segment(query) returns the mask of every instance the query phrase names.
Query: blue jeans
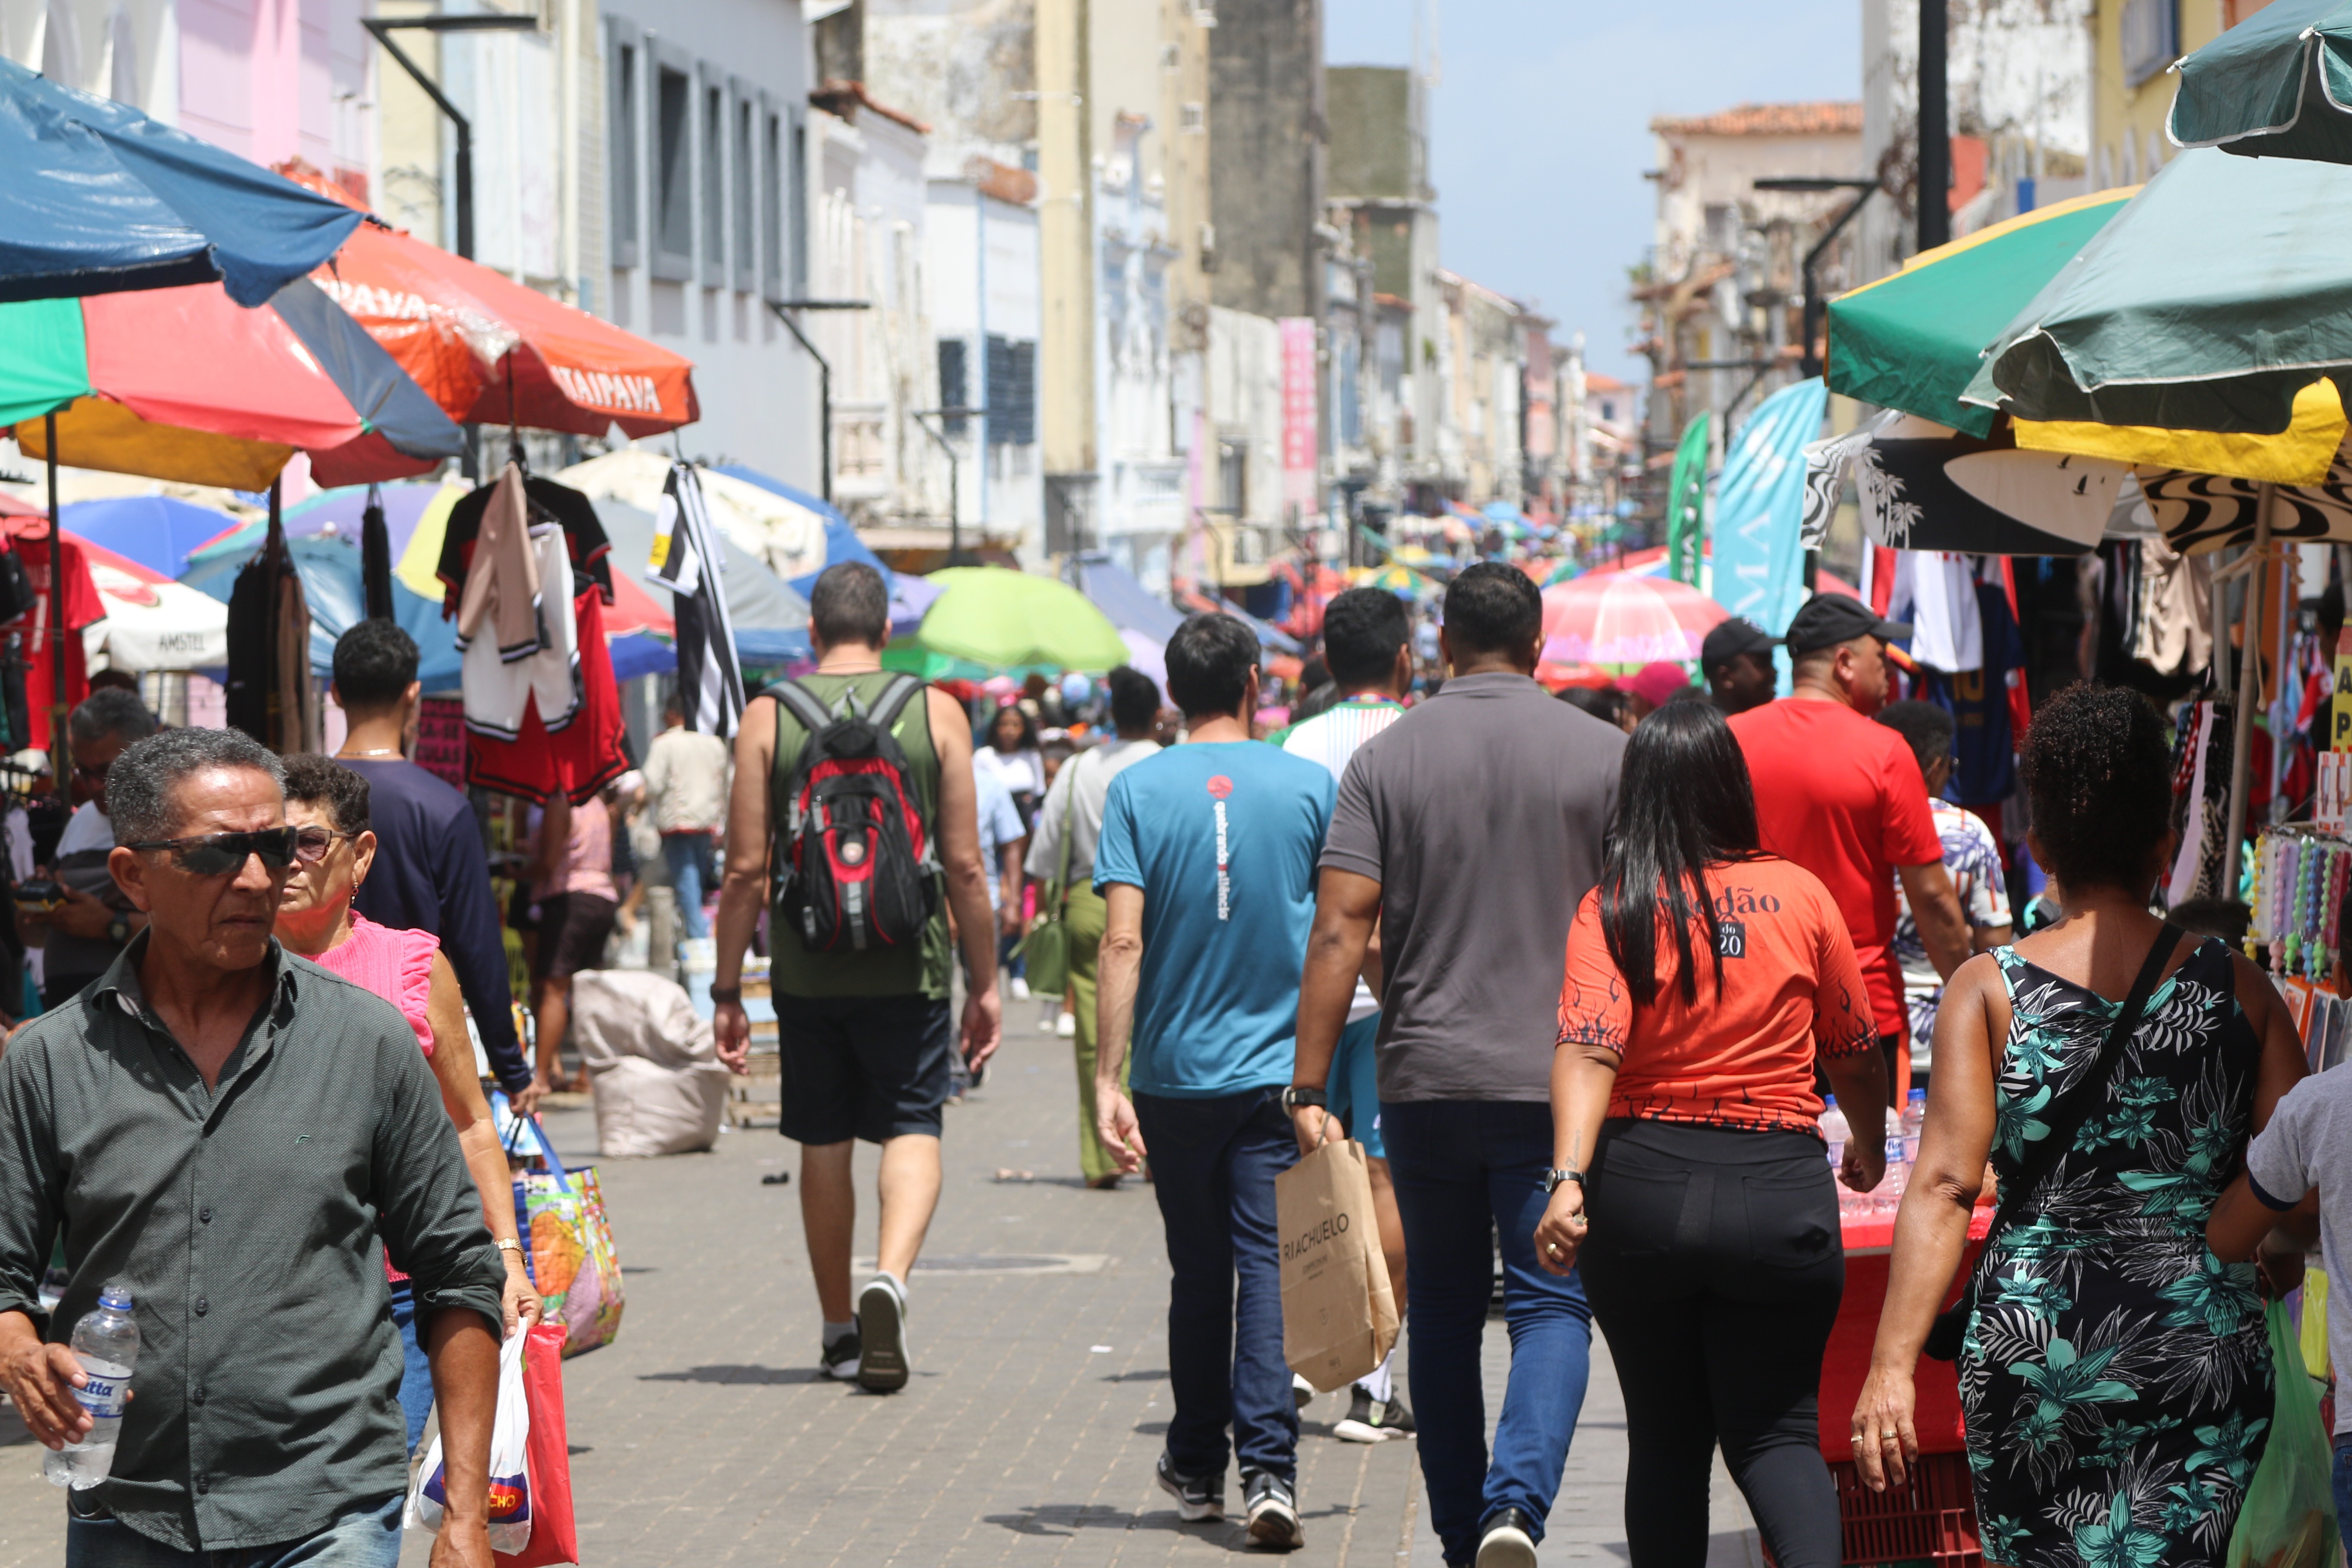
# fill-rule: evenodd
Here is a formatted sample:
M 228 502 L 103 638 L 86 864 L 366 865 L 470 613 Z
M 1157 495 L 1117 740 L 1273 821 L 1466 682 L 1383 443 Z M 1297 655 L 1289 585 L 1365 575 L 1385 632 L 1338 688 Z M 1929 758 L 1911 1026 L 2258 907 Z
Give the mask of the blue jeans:
M 2352 1434 L 2338 1434 L 2334 1438 L 2332 1481 L 2336 1516 L 2340 1531 L 2347 1527 L 2347 1521 L 2352 1521 Z
M 1536 1262 L 1532 1233 L 1549 1202 L 1539 1182 L 1553 1152 L 1551 1110 L 1541 1101 L 1383 1101 L 1381 1113 L 1408 1256 L 1411 1386 L 1432 1521 L 1448 1564 L 1468 1564 L 1475 1554 L 1479 1525 L 1496 1510 L 1509 1506 L 1527 1514 L 1538 1541 L 1560 1481 L 1588 1377 L 1591 1315 L 1579 1279 L 1549 1275 Z M 1509 1377 L 1489 1464 L 1480 1356 L 1492 1279 L 1491 1237 L 1499 1237 L 1506 1279 L 1506 1317 L 1512 1347 Z
M 410 1285 L 405 1279 L 391 1283 L 391 1315 L 404 1349 L 404 1368 L 398 1395 L 407 1426 L 408 1447 L 413 1456 L 418 1447 L 435 1400 L 429 1360 L 419 1337 L 415 1301 Z
M 76 1492 L 69 1505 L 64 1568 L 223 1568 L 233 1563 L 237 1568 L 396 1568 L 400 1554 L 404 1497 L 397 1495 L 385 1503 L 356 1506 L 317 1532 L 299 1539 L 263 1547 L 184 1552 L 151 1540 L 113 1519 L 100 1505 L 83 1501 L 89 1494 Z
M 1274 1177 L 1297 1162 L 1297 1136 L 1272 1088 L 1213 1098 L 1133 1097 L 1140 1131 L 1148 1147 L 1172 1274 L 1168 1326 L 1170 1375 L 1174 1411 L 1167 1435 L 1168 1461 L 1181 1476 L 1223 1478 L 1228 1459 L 1227 1426 L 1232 1428 L 1231 1452 L 1244 1471 L 1267 1470 L 1295 1489 L 1298 1422 L 1283 1340 Z
M 712 839 L 709 833 L 686 832 L 663 835 L 661 840 L 664 858 L 676 896 L 680 919 L 688 940 L 700 940 L 711 934 L 704 906 L 706 873 L 712 851 Z

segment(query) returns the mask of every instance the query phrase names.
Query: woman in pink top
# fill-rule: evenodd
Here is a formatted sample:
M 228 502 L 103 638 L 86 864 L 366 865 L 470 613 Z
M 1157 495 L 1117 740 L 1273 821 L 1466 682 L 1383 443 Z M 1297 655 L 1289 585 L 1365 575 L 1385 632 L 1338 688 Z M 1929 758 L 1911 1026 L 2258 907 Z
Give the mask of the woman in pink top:
M 508 1332 L 538 1321 L 543 1307 L 526 1273 L 512 1192 L 512 1177 L 478 1079 L 455 973 L 432 933 L 378 926 L 352 911 L 352 901 L 375 858 L 376 839 L 370 828 L 369 787 L 364 778 L 321 755 L 298 755 L 286 758 L 286 820 L 299 831 L 297 866 L 285 889 L 274 931 L 283 947 L 392 1002 L 412 1026 L 438 1081 L 444 1104 L 481 1195 L 487 1225 L 506 1267 L 505 1315 Z M 433 1401 L 430 1372 L 415 1330 L 415 1307 L 407 1281 L 386 1257 L 394 1318 L 407 1356 L 400 1394 L 414 1449 Z

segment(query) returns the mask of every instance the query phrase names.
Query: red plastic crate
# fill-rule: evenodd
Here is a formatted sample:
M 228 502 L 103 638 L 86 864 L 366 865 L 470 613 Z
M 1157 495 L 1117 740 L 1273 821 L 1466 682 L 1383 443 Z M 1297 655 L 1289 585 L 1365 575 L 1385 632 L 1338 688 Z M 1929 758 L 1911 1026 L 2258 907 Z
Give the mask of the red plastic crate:
M 1851 1460 L 1829 1465 L 1837 1494 L 1842 1523 L 1842 1562 L 1850 1568 L 1872 1568 L 1897 1564 L 1927 1564 L 1936 1568 L 1982 1568 L 1983 1562 L 1966 1457 L 1960 1454 L 1923 1454 L 1908 1469 L 1906 1483 L 1880 1494 L 1867 1489 Z M 1768 1544 L 1763 1552 L 1767 1563 L 1775 1562 Z

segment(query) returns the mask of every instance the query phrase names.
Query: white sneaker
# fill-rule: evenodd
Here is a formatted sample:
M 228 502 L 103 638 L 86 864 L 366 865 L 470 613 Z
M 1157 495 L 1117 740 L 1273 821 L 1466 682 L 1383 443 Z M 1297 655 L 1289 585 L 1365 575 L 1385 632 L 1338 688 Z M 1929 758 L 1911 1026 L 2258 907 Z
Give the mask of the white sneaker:
M 1009 994 L 1012 999 L 1017 1001 L 1027 1000 L 1030 996 L 1030 990 L 1024 977 L 1016 975 L 1011 978 L 1009 985 Z
M 1065 1012 L 1058 1016 L 1053 1026 L 1054 1031 L 1058 1037 L 1066 1039 L 1073 1039 L 1076 1034 L 1076 1016 L 1074 1013 Z
M 1294 1373 L 1292 1386 L 1297 1408 L 1304 1409 L 1317 1396 L 1318 1391 L 1315 1386 L 1302 1376 Z
M 862 1352 L 856 1374 L 859 1384 L 870 1392 L 890 1392 L 904 1388 L 909 1377 L 909 1355 L 906 1333 L 907 1300 L 903 1286 L 889 1274 L 877 1274 L 862 1290 L 856 1306 Z

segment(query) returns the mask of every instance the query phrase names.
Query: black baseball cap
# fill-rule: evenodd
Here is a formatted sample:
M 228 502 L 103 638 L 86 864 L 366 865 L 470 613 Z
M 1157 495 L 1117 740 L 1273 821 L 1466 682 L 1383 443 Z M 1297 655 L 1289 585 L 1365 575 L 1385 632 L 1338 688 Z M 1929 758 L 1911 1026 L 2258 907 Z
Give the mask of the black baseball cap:
M 1699 661 L 1703 670 L 1714 669 L 1743 653 L 1769 654 L 1776 645 L 1776 640 L 1756 625 L 1743 617 L 1732 616 L 1718 623 L 1707 632 L 1702 646 Z
M 1860 600 L 1843 594 L 1819 593 L 1807 601 L 1793 616 L 1785 641 L 1792 656 L 1800 656 L 1867 635 L 1892 642 L 1911 637 L 1911 625 L 1883 620 Z

